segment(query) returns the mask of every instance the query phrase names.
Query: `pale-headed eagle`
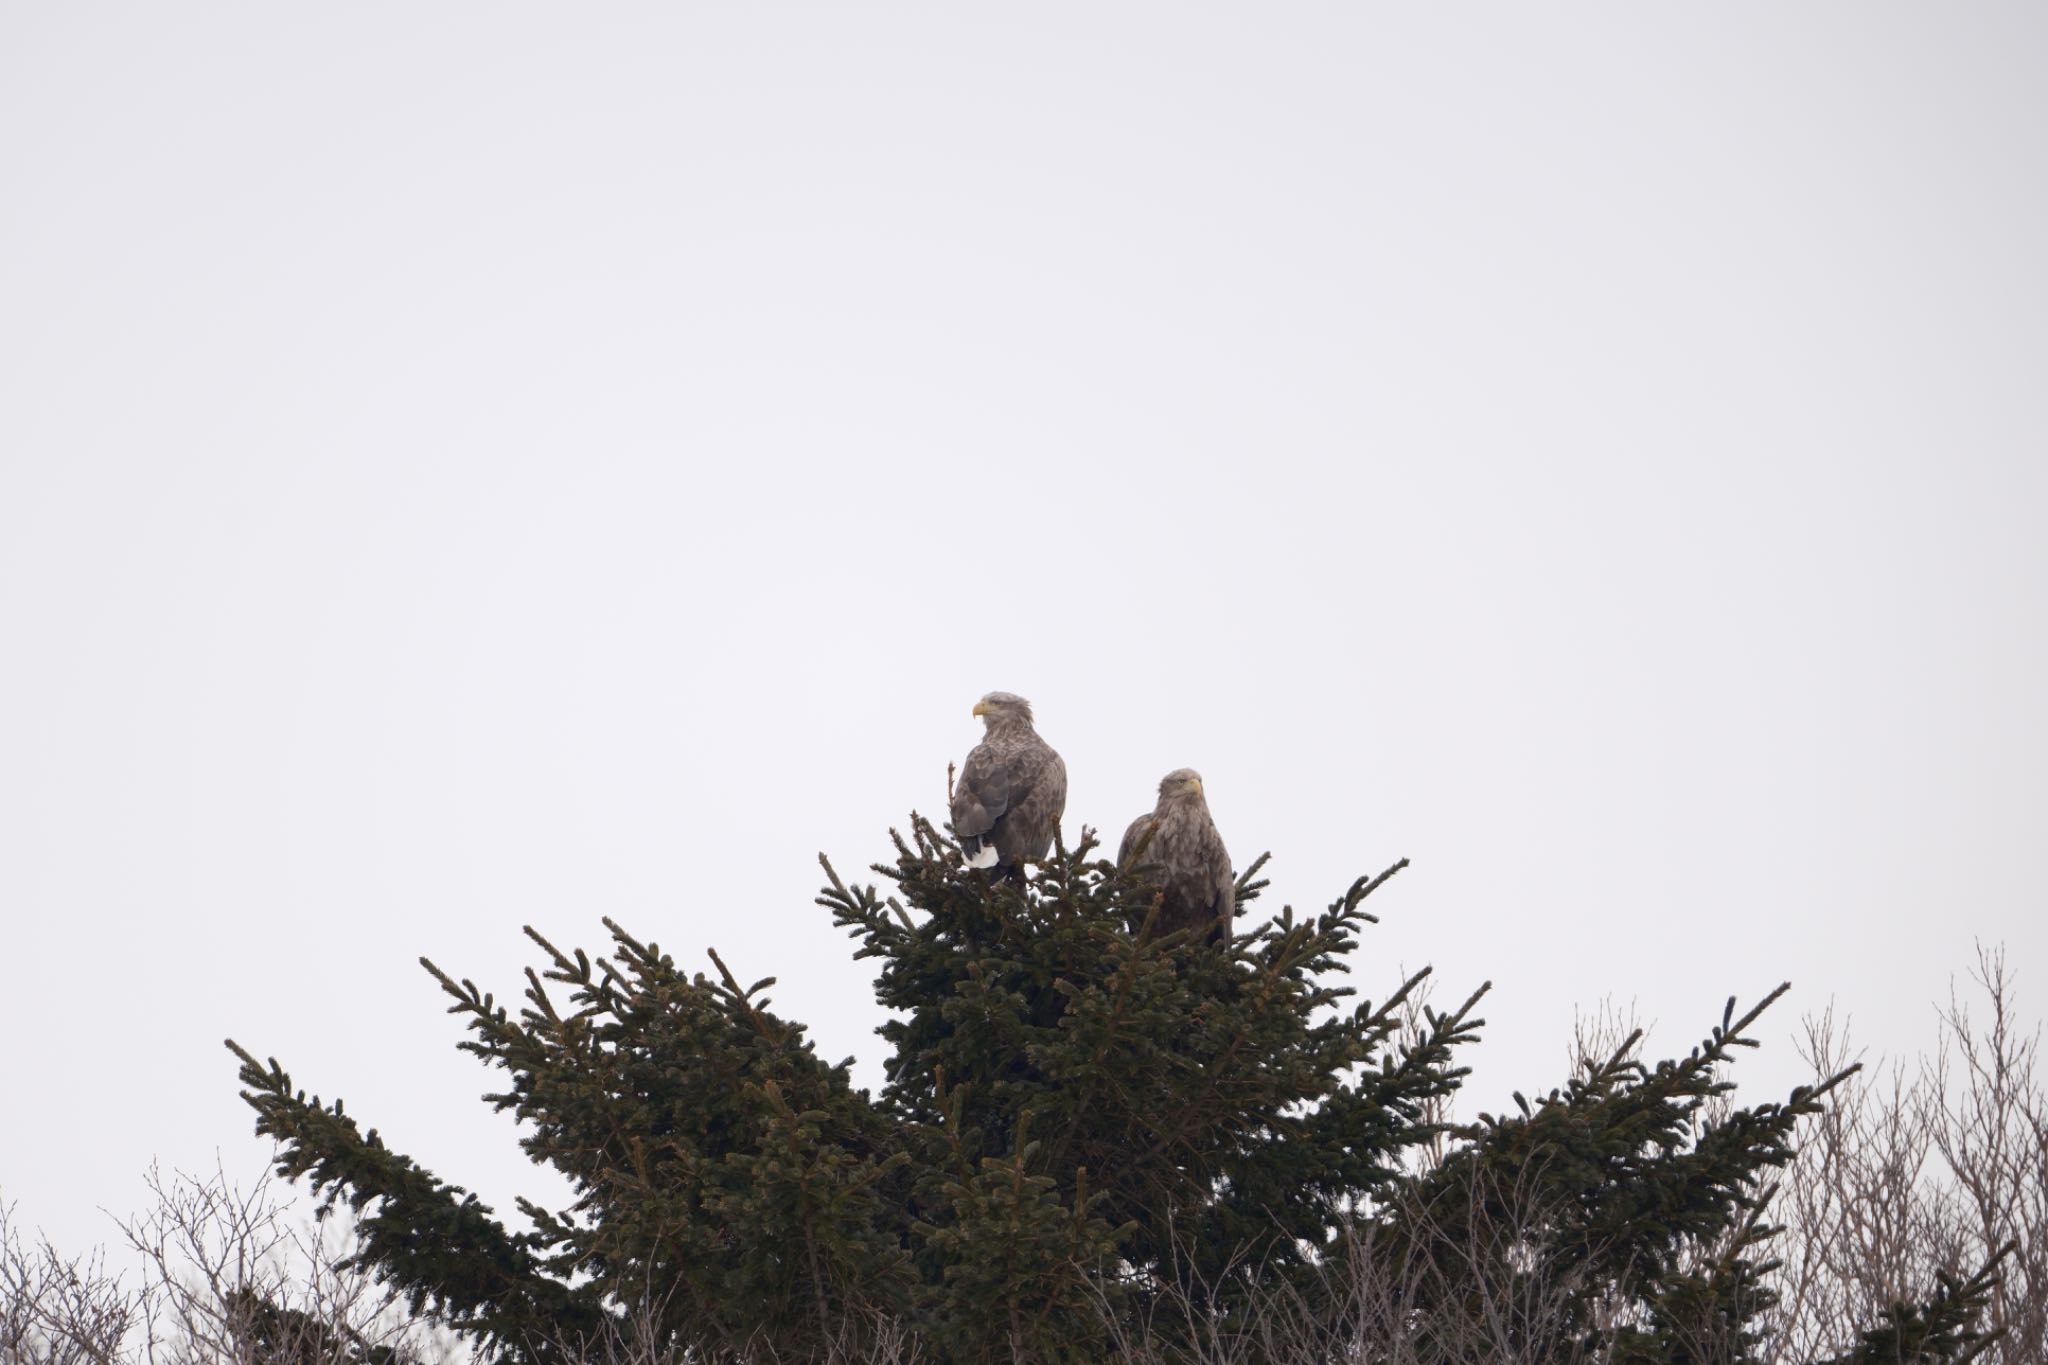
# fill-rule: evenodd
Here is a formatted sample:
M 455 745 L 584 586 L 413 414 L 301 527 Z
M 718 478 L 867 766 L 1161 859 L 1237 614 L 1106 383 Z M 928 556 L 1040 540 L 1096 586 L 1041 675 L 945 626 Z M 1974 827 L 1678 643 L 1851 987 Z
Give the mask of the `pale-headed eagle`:
M 1207 808 L 1200 774 L 1186 767 L 1168 774 L 1161 782 L 1155 811 L 1134 820 L 1122 838 L 1117 861 L 1120 869 L 1138 869 L 1140 883 L 1162 898 L 1153 926 L 1154 937 L 1196 926 L 1209 926 L 1208 942 L 1229 937 L 1235 912 L 1235 887 L 1229 856 Z M 1141 928 L 1152 904 L 1149 896 L 1130 905 L 1130 926 L 1134 934 Z
M 1036 734 L 1030 705 L 1024 698 L 1004 692 L 990 692 L 975 705 L 972 713 L 985 719 L 986 737 L 969 753 L 952 796 L 951 819 L 967 867 L 1012 869 L 1019 876 L 1021 862 L 1045 858 L 1064 810 L 1068 779 L 1062 758 Z

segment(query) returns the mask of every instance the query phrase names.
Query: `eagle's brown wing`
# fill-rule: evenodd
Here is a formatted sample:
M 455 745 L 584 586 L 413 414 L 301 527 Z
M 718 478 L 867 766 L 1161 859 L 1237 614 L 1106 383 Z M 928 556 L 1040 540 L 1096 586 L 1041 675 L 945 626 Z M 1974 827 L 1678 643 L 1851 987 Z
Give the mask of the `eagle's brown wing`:
M 1033 734 L 1005 757 L 1009 806 L 992 834 L 1001 862 L 1013 865 L 1023 860 L 1042 860 L 1049 850 L 1066 802 L 1067 776 L 1063 760 L 1044 740 Z
M 1233 934 L 1236 909 L 1235 878 L 1227 851 L 1212 823 L 1209 830 L 1209 850 L 1206 857 L 1216 938 L 1228 938 Z
M 1142 883 L 1143 892 L 1126 902 L 1127 926 L 1133 935 L 1140 933 L 1149 915 L 1154 918 L 1154 935 L 1170 931 L 1162 923 L 1173 914 L 1167 905 L 1161 904 L 1159 915 L 1153 916 L 1152 904 L 1160 889 L 1161 880 L 1157 866 L 1159 834 L 1159 819 L 1157 813 L 1146 813 L 1132 821 L 1120 842 L 1117 860 L 1118 869 L 1128 872 L 1135 866 L 1145 866 L 1149 870 Z
M 1119 869 L 1129 869 L 1134 856 L 1143 848 L 1149 853 L 1149 847 L 1145 844 L 1146 836 L 1150 834 L 1156 822 L 1155 815 L 1147 813 L 1134 820 L 1127 829 L 1120 843 L 1116 861 Z
M 975 840 L 974 847 L 965 849 L 971 855 L 1009 808 L 1011 797 L 1011 781 L 1008 767 L 994 746 L 985 741 L 971 750 L 963 766 L 952 797 L 951 814 L 955 834 L 963 841 Z

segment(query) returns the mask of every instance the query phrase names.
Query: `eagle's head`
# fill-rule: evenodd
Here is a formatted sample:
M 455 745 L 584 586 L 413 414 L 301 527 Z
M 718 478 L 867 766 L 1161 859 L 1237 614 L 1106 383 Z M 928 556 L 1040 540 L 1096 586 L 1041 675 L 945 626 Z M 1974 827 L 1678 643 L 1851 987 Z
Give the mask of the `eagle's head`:
M 1018 721 L 1029 724 L 1034 720 L 1030 703 L 1021 696 L 996 690 L 985 695 L 973 708 L 973 715 L 983 717 L 988 728 L 993 729 L 999 724 Z
M 1203 785 L 1200 773 L 1190 768 L 1176 769 L 1162 779 L 1159 786 L 1159 793 L 1161 801 L 1202 796 Z

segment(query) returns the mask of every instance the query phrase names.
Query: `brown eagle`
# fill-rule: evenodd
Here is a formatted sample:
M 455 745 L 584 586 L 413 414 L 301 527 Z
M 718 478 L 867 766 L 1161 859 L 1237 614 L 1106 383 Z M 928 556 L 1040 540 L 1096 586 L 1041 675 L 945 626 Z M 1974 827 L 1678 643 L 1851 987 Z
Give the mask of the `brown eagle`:
M 1159 797 L 1154 811 L 1133 821 L 1122 838 L 1117 860 L 1119 868 L 1137 871 L 1140 882 L 1163 898 L 1153 924 L 1154 936 L 1205 925 L 1210 926 L 1206 941 L 1215 942 L 1230 936 L 1235 910 L 1235 888 L 1229 855 L 1208 811 L 1199 773 L 1185 767 L 1168 774 L 1159 784 Z M 1137 933 L 1150 909 L 1150 896 L 1132 905 L 1130 928 Z
M 1062 758 L 1035 732 L 1030 704 L 1024 698 L 1005 692 L 990 692 L 975 705 L 972 713 L 985 719 L 986 737 L 969 752 L 952 797 L 950 817 L 968 868 L 999 868 L 1021 877 L 1021 862 L 1044 859 L 1064 810 L 1068 779 Z

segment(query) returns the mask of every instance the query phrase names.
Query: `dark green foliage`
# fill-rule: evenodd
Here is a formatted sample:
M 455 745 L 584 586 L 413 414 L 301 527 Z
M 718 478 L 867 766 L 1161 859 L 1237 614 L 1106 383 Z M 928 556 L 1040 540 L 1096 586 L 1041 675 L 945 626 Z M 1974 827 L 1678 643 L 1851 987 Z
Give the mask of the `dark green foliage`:
M 388 1345 L 371 1343 L 343 1322 L 319 1319 L 301 1309 L 281 1306 L 245 1283 L 227 1291 L 221 1307 L 231 1335 L 250 1365 L 420 1365 L 410 1356 Z
M 230 1040 L 228 1045 L 240 1058 L 244 1096 L 258 1112 L 257 1133 L 277 1137 L 284 1146 L 277 1173 L 288 1178 L 303 1176 L 329 1203 L 341 1196 L 358 1212 L 362 1246 L 358 1263 L 378 1271 L 410 1295 L 414 1313 L 430 1304 L 457 1325 L 507 1345 L 520 1342 L 539 1324 L 560 1324 L 569 1332 L 594 1331 L 604 1323 L 600 1303 L 546 1274 L 546 1241 L 538 1235 L 509 1233 L 472 1194 L 443 1182 L 385 1146 L 376 1130 L 363 1134 L 337 1101 L 330 1107 L 298 1090 L 273 1058 L 266 1066 Z
M 835 876 L 823 902 L 863 940 L 859 955 L 883 959 L 877 996 L 900 1015 L 881 1030 L 893 1049 L 882 1103 L 905 1124 L 950 1128 L 971 1158 L 1010 1158 L 1023 1120 L 1039 1145 L 1035 1166 L 1071 1195 L 1087 1171 L 1111 1223 L 1123 1228 L 1121 1255 L 1141 1268 L 1187 1254 L 1206 1279 L 1234 1262 L 1296 1259 L 1299 1240 L 1328 1245 L 1335 1201 L 1394 1179 L 1406 1151 L 1437 1131 L 1421 1119 L 1426 1101 L 1449 1094 L 1463 1072 L 1450 1064 L 1449 1049 L 1471 1033 L 1470 1002 L 1415 1045 L 1395 1048 L 1402 1008 L 1420 973 L 1380 1005 L 1335 1009 L 1351 991 L 1329 983 L 1369 916 L 1361 902 L 1394 871 L 1358 883 L 1324 915 L 1299 923 L 1291 912 L 1231 953 L 1207 949 L 1190 933 L 1152 941 L 1125 932 L 1121 882 L 1083 848 L 1059 855 L 1031 887 L 987 886 L 948 857 L 935 831 L 918 821 L 891 874 L 909 905 L 928 913 L 914 922 L 870 889 L 850 890 Z M 1256 866 L 1246 874 L 1241 900 L 1257 895 Z
M 1727 1105 L 1726 1065 L 1774 994 L 1681 1060 L 1639 1065 L 1628 1047 L 1517 1114 L 1453 1130 L 1436 1118 L 1465 1075 L 1453 1051 L 1476 1037 L 1478 991 L 1447 1013 L 1420 1007 L 1421 972 L 1375 1003 L 1341 985 L 1374 893 L 1406 863 L 1356 883 L 1320 916 L 1291 911 L 1220 946 L 1193 932 L 1149 937 L 1144 895 L 1083 843 L 1057 849 L 1028 883 L 963 870 L 952 842 L 916 816 L 879 888 L 846 884 L 828 865 L 820 902 L 878 965 L 887 1083 L 872 1097 L 815 1056 L 799 1025 L 775 1016 L 712 955 L 718 976 L 691 975 L 608 920 L 610 957 L 561 952 L 528 930 L 547 958 L 516 1017 L 474 986 L 426 964 L 469 1027 L 465 1047 L 508 1078 L 490 1101 L 523 1121 L 525 1150 L 571 1179 L 577 1198 L 559 1214 L 521 1203 L 533 1230 L 513 1233 L 459 1188 L 442 1184 L 236 1046 L 259 1131 L 283 1142 L 280 1170 L 364 1211 L 360 1260 L 505 1359 L 548 1365 L 602 1338 L 714 1360 L 856 1358 L 880 1331 L 907 1328 L 933 1361 L 1093 1361 L 1139 1338 L 1163 1354 L 1223 1342 L 1246 1360 L 1272 1359 L 1270 1309 L 1297 1306 L 1312 1349 L 1337 1357 L 1358 1334 L 1358 1285 L 1398 1283 L 1401 1308 L 1384 1318 L 1429 1360 L 1554 1352 L 1618 1363 L 1750 1359 L 1768 1294 L 1767 1177 L 1790 1156 L 1794 1125 L 1834 1082 L 1747 1110 Z M 1932 1361 L 1967 1349 L 1983 1296 L 1973 1280 L 1900 1317 L 1891 1336 Z M 1239 881 L 1240 905 L 1257 899 L 1259 860 Z M 1504 1322 L 1495 1304 L 1538 1304 Z
M 1646 1067 L 1631 1056 L 1640 1034 L 1535 1105 L 1517 1094 L 1517 1115 L 1483 1116 L 1450 1158 L 1409 1185 L 1375 1228 L 1374 1254 L 1395 1258 L 1461 1256 L 1478 1244 L 1500 1249 L 1493 1272 L 1503 1284 L 1559 1285 L 1584 1280 L 1589 1292 L 1563 1295 L 1553 1327 L 1588 1355 L 1617 1362 L 1748 1359 L 1757 1343 L 1750 1321 L 1775 1302 L 1761 1278 L 1772 1266 L 1762 1255 L 1775 1230 L 1763 1221 L 1759 1179 L 1791 1158 L 1793 1129 L 1848 1072 L 1794 1091 L 1789 1100 L 1708 1117 L 1709 1104 L 1733 1090 L 1723 1074 L 1735 1048 L 1756 1046 L 1745 1032 L 1788 987 L 1781 986 L 1737 1020 L 1732 999 L 1719 1028 L 1687 1057 Z M 1458 1285 L 1439 1265 L 1425 1281 Z
M 2018 1248 L 2009 1244 L 1976 1273 L 1965 1277 L 1938 1271 L 1936 1292 L 1926 1303 L 1917 1305 L 1894 1304 L 1888 1311 L 1886 1321 L 1866 1331 L 1857 1346 L 1828 1365 L 1934 1365 L 1938 1362 L 1964 1362 L 1976 1357 L 1993 1343 L 1994 1337 L 1981 1326 L 1984 1313 L 1998 1284 L 1998 1267 Z

